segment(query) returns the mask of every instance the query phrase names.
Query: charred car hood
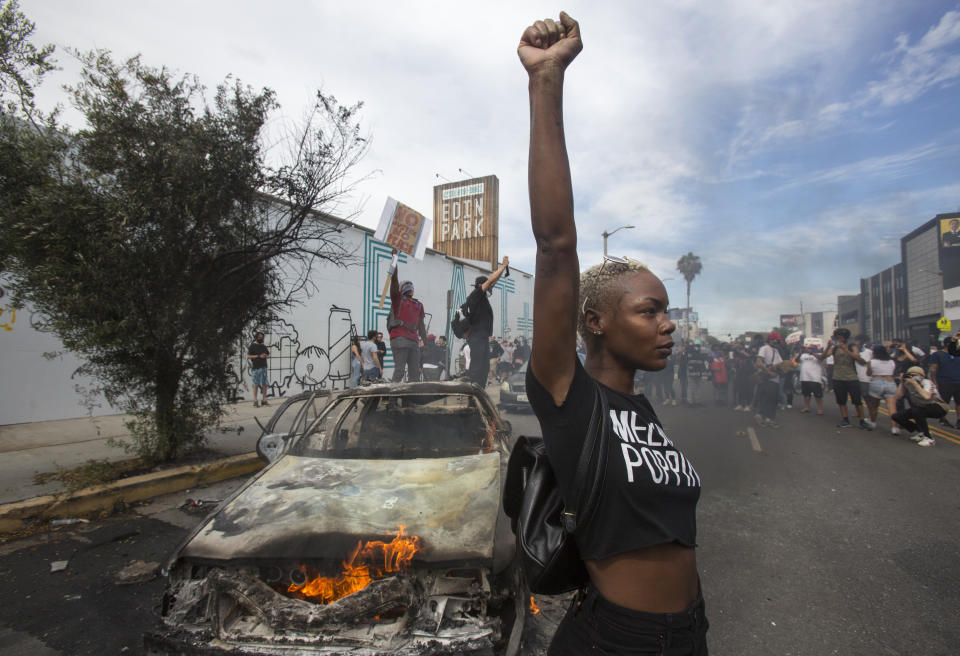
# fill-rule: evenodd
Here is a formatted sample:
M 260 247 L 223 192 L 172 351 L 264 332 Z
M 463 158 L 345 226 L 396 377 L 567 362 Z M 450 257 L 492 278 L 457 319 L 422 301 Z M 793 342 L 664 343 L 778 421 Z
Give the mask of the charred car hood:
M 424 548 L 414 560 L 434 563 L 492 559 L 501 488 L 499 453 L 448 458 L 397 460 L 355 460 L 284 456 L 241 493 L 211 517 L 181 552 L 182 557 L 213 561 L 296 559 L 343 559 L 359 540 L 390 539 L 401 523 L 407 535 L 419 536 Z

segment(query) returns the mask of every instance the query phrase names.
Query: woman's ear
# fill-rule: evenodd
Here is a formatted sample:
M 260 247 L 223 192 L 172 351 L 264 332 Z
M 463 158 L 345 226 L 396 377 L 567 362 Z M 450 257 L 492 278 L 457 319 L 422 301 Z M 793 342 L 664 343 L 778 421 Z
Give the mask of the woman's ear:
M 595 335 L 599 335 L 603 334 L 603 318 L 594 308 L 589 308 L 585 310 L 584 317 L 584 321 L 588 332 Z

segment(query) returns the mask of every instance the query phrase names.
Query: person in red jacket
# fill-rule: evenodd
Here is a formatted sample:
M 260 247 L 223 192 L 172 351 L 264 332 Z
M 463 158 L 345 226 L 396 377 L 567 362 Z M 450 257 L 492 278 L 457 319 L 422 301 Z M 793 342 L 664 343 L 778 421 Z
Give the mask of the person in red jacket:
M 388 322 L 389 333 L 394 361 L 392 382 L 401 382 L 407 369 L 407 381 L 420 381 L 421 347 L 426 341 L 427 335 L 424 323 L 425 312 L 423 304 L 414 297 L 414 285 L 412 281 L 398 282 L 398 267 L 395 267 L 391 277 L 391 306 Z

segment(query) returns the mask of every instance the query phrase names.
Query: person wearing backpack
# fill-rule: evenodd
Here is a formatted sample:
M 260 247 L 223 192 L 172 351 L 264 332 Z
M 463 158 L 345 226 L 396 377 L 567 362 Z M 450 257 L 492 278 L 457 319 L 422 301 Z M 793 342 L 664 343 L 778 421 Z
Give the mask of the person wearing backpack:
M 596 474 L 599 502 L 587 516 L 577 513 L 572 534 L 588 577 L 560 623 L 548 650 L 548 656 L 616 655 L 650 653 L 672 656 L 706 656 L 708 623 L 698 575 L 696 513 L 701 483 L 697 471 L 666 432 L 646 396 L 632 394 L 635 371 L 663 371 L 672 352 L 675 327 L 668 314 L 669 297 L 662 281 L 643 264 L 623 258 L 604 257 L 602 263 L 580 272 L 572 184 L 564 136 L 562 102 L 565 70 L 582 48 L 579 24 L 563 12 L 558 20 L 543 19 L 524 29 L 517 52 L 529 78 L 530 119 L 529 186 L 532 229 L 537 246 L 535 267 L 532 352 L 526 375 L 526 391 L 541 427 L 545 451 L 567 509 L 577 508 L 581 446 L 597 432 L 604 464 Z M 578 332 L 587 346 L 583 365 L 576 354 Z
M 391 279 L 390 291 L 391 295 L 391 307 L 388 316 L 388 328 L 394 360 L 394 368 L 391 381 L 395 383 L 403 381 L 405 368 L 407 372 L 407 381 L 412 382 L 420 380 L 421 345 L 427 341 L 427 334 L 424 323 L 425 312 L 423 304 L 414 297 L 414 285 L 412 281 L 405 281 L 401 284 L 398 279 L 398 267 L 394 267 Z

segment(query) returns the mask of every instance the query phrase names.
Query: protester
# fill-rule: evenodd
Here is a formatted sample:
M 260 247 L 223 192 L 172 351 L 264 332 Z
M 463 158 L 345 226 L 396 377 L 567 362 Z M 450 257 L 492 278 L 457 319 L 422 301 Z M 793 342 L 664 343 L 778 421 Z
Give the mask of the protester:
M 865 420 L 861 399 L 859 381 L 854 364 L 858 362 L 864 363 L 855 345 L 848 344 L 850 330 L 843 328 L 839 328 L 834 331 L 832 339 L 828 343 L 825 354 L 834 358 L 833 383 L 835 399 L 840 410 L 841 420 L 837 427 L 846 428 L 852 426 L 848 416 L 847 403 L 848 397 L 853 405 L 858 419 L 860 428 L 869 430 L 870 426 Z
M 386 360 L 387 347 L 384 341 L 383 333 L 378 331 L 375 340 L 374 340 L 378 350 L 379 363 L 384 364 Z
M 960 418 L 960 341 L 960 332 L 944 340 L 943 349 L 937 351 L 930 356 L 929 365 L 929 377 L 935 384 L 941 396 L 949 406 L 952 400 Z M 940 422 L 952 427 L 960 427 L 960 421 L 954 426 L 944 417 Z
M 854 341 L 863 362 L 857 361 L 855 363 L 862 400 L 869 408 L 869 388 L 871 380 L 871 376 L 867 373 L 867 366 L 872 357 L 872 348 L 866 342 L 866 336 L 861 334 L 856 337 Z
M 646 397 L 631 395 L 635 370 L 662 371 L 671 352 L 674 325 L 666 314 L 669 300 L 662 281 L 640 264 L 607 260 L 580 274 L 569 165 L 563 136 L 562 97 L 564 70 L 582 48 L 577 22 L 561 12 L 560 22 L 538 21 L 524 32 L 518 51 L 529 76 L 531 131 L 529 182 L 532 227 L 537 246 L 534 309 L 534 342 L 526 380 L 527 392 L 540 424 L 548 457 L 565 498 L 572 498 L 574 473 L 599 389 L 611 407 L 602 419 L 610 463 L 602 479 L 601 499 L 585 530 L 574 534 L 590 580 L 561 622 L 549 648 L 549 656 L 640 653 L 706 654 L 706 620 L 696 564 L 696 506 L 700 490 L 700 477 L 667 436 Z M 641 443 L 653 462 L 675 462 L 683 473 L 669 478 L 642 464 Z M 586 342 L 586 365 L 575 356 L 577 331 Z M 611 417 L 624 417 L 618 439 Z
M 504 256 L 502 263 L 490 276 L 479 276 L 475 279 L 474 288 L 463 305 L 465 313 L 470 322 L 470 329 L 468 340 L 472 354 L 468 371 L 469 379 L 479 387 L 484 388 L 490 375 L 490 369 L 489 360 L 486 356 L 489 349 L 489 340 L 493 332 L 493 311 L 488 298 L 496 284 L 509 266 L 509 258 Z
M 680 349 L 679 353 L 676 357 L 677 378 L 680 386 L 680 402 L 686 406 L 688 403 L 688 386 L 689 364 L 690 360 L 689 353 L 689 345 L 683 344 Z
M 363 371 L 362 362 L 361 345 L 358 335 L 353 335 L 350 340 L 351 366 L 350 388 L 357 388 Z
M 488 374 L 487 383 L 493 382 L 496 378 L 496 371 L 500 358 L 503 353 L 503 348 L 495 336 L 491 335 L 488 341 L 487 347 L 488 365 Z
M 375 380 L 383 377 L 383 363 L 379 358 L 379 351 L 375 342 L 377 330 L 370 330 L 367 334 L 367 340 L 361 343 L 361 353 L 363 369 L 363 376 L 364 380 Z
M 810 409 L 811 396 L 816 399 L 817 415 L 823 415 L 823 387 L 822 383 L 823 369 L 821 362 L 823 358 L 822 354 L 818 353 L 819 349 L 815 347 L 804 347 L 803 351 L 797 358 L 799 369 L 799 377 L 804 404 L 801 413 L 808 413 Z
M 902 339 L 895 339 L 890 342 L 889 351 L 895 363 L 895 369 L 894 378 L 895 382 L 899 384 L 903 379 L 906 373 L 907 369 L 918 364 L 916 357 L 911 350 L 907 348 L 906 341 Z M 907 399 L 906 395 L 898 395 L 896 401 L 896 406 L 897 412 L 903 412 L 906 408 Z
M 256 332 L 254 342 L 248 347 L 248 359 L 251 364 L 253 407 L 269 406 L 266 399 L 266 393 L 268 382 L 268 371 L 267 360 L 269 356 L 269 350 L 264 343 L 265 336 L 263 332 Z M 258 403 L 258 399 L 257 395 L 258 389 L 261 393 L 262 401 Z
M 514 345 L 505 338 L 500 345 L 501 352 L 497 360 L 495 371 L 497 382 L 500 383 L 512 373 L 513 360 L 513 356 L 515 349 Z
M 869 415 L 869 422 L 871 429 L 876 428 L 879 407 L 881 400 L 885 404 L 890 418 L 896 413 L 896 400 L 898 386 L 894 381 L 895 363 L 884 346 L 880 344 L 871 349 L 871 357 L 866 367 L 867 373 L 870 378 L 867 400 Z M 900 433 L 899 428 L 896 424 L 892 423 L 891 432 L 895 435 Z
M 412 281 L 398 282 L 398 266 L 393 269 L 390 283 L 391 307 L 388 323 L 394 366 L 392 382 L 402 382 L 406 370 L 408 382 L 418 381 L 420 376 L 420 344 L 426 341 L 427 334 L 424 323 L 425 311 L 422 303 L 414 297 L 414 285 Z
M 464 374 L 470 371 L 471 364 L 470 349 L 469 342 L 465 341 L 461 346 L 460 352 L 461 366 L 460 374 Z
M 755 419 L 759 425 L 774 428 L 780 427 L 775 423 L 780 387 L 780 373 L 775 367 L 784 361 L 779 351 L 774 345 L 782 339 L 777 332 L 772 332 L 767 335 L 766 343 L 759 349 L 756 361 L 757 376 L 758 380 L 756 398 L 757 412 Z
M 728 379 L 726 363 L 722 355 L 719 354 L 714 356 L 710 366 L 714 388 L 714 400 L 716 405 L 726 405 L 728 396 Z
M 917 442 L 918 446 L 932 446 L 935 442 L 930 434 L 927 419 L 943 417 L 946 413 L 946 403 L 938 396 L 935 384 L 930 380 L 926 378 L 922 368 L 918 366 L 912 366 L 907 370 L 899 387 L 897 393 L 898 398 L 908 397 L 912 407 L 892 415 L 892 420 L 908 431 L 911 439 Z
M 445 336 L 441 335 L 437 337 L 436 341 L 439 352 L 441 371 L 440 380 L 446 380 L 449 376 L 449 370 L 450 366 L 448 345 Z
M 744 346 L 738 344 L 734 349 L 734 410 L 749 412 L 753 403 L 753 385 L 752 377 L 754 369 L 755 354 L 751 354 Z
M 442 352 L 436 341 L 436 336 L 432 334 L 428 334 L 421 350 L 421 366 L 422 380 L 427 381 L 439 381 L 441 376 L 442 370 L 441 360 Z

